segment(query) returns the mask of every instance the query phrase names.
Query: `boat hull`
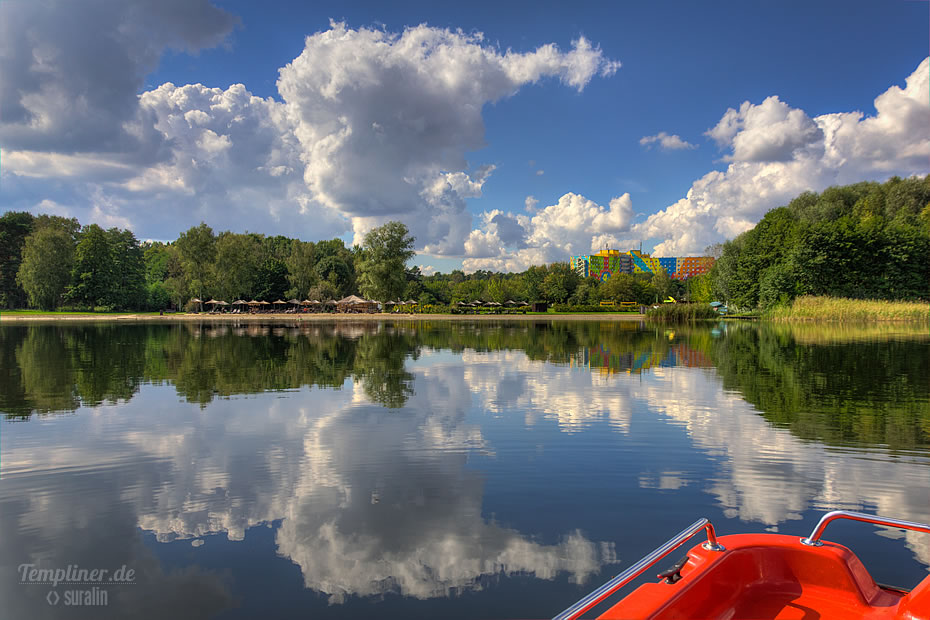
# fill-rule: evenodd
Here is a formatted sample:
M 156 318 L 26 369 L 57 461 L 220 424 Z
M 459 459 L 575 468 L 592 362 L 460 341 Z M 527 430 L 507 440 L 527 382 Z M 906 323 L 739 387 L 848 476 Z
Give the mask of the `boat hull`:
M 674 583 L 661 582 L 642 585 L 599 617 L 603 620 L 705 618 L 776 618 L 780 619 L 853 618 L 883 619 L 887 618 L 930 619 L 930 575 L 910 592 L 878 586 L 859 559 L 845 546 L 824 541 L 822 546 L 801 545 L 798 537 L 774 534 L 743 534 L 719 537 L 719 542 L 726 548 L 726 552 L 709 551 L 698 544 L 688 552 L 688 561 L 680 571 L 681 578 Z

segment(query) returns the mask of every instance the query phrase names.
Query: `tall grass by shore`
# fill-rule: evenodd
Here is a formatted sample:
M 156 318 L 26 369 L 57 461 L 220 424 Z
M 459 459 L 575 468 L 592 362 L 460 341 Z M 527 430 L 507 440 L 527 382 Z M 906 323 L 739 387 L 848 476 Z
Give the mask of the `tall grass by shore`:
M 686 323 L 698 320 L 717 319 L 719 316 L 716 310 L 708 304 L 679 304 L 664 304 L 658 307 L 647 310 L 646 315 L 646 319 L 658 322 L 673 323 Z
M 765 318 L 775 321 L 823 321 L 846 322 L 903 321 L 930 322 L 930 303 L 874 300 L 863 300 L 827 297 L 804 296 L 794 300 L 790 306 L 777 306 L 767 313 Z

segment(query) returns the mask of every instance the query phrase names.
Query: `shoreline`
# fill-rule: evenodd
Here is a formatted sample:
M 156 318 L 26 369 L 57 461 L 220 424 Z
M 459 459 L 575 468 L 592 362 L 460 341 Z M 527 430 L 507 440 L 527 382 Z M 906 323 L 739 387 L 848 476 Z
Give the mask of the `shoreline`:
M 271 322 L 280 323 L 327 322 L 362 322 L 405 321 L 412 322 L 436 320 L 451 321 L 537 321 L 541 320 L 598 321 L 642 321 L 646 317 L 642 314 L 581 313 L 577 314 L 518 314 L 504 315 L 482 314 L 475 315 L 441 314 L 396 314 L 386 313 L 332 314 L 328 313 L 293 315 L 281 314 L 257 314 L 235 315 L 187 314 L 157 315 L 128 313 L 124 314 L 24 314 L 8 315 L 0 312 L 0 324 L 36 322 L 46 323 L 55 322 L 206 322 L 229 323 L 241 322 L 254 323 Z

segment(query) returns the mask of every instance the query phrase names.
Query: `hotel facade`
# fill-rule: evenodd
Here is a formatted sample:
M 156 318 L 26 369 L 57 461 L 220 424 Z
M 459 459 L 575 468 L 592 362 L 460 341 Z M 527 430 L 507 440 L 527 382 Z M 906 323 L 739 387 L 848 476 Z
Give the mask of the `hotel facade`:
M 593 276 L 604 282 L 617 273 L 659 273 L 662 269 L 673 278 L 682 280 L 707 273 L 713 265 L 715 259 L 711 257 L 651 257 L 649 254 L 634 250 L 628 252 L 606 249 L 590 255 L 571 256 L 570 267 L 583 278 Z

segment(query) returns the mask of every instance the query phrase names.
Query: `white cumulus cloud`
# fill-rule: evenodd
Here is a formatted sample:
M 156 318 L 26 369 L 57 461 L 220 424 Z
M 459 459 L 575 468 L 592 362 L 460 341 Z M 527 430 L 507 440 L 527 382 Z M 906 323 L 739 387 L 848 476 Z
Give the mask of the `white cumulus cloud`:
M 436 255 L 462 255 L 472 218 L 465 210 L 465 198 L 478 197 L 491 168 L 470 172 L 464 154 L 484 147 L 483 106 L 514 94 L 523 86 L 551 76 L 581 91 L 595 75 L 610 75 L 619 67 L 583 37 L 567 53 L 550 44 L 524 54 L 485 45 L 482 35 L 420 25 L 398 34 L 364 28 L 355 30 L 334 22 L 329 30 L 307 37 L 304 52 L 280 71 L 278 86 L 301 145 L 305 180 L 315 200 L 352 218 L 356 237 L 388 219 L 404 218 L 426 252 Z
M 111 221 L 127 221 L 144 237 L 168 238 L 203 219 L 214 226 L 322 238 L 354 231 L 357 240 L 373 227 L 393 218 L 407 222 L 421 249 L 436 256 L 463 256 L 473 221 L 465 200 L 479 197 L 494 165 L 470 166 L 464 155 L 484 147 L 483 108 L 543 79 L 554 79 L 579 92 L 596 76 L 610 76 L 621 66 L 582 36 L 566 51 L 550 43 L 524 53 L 487 44 L 481 34 L 421 25 L 396 33 L 333 22 L 328 29 L 308 36 L 301 54 L 278 72 L 279 101 L 254 97 L 242 83 L 223 89 L 167 83 L 138 95 L 142 81 L 166 49 L 190 51 L 218 44 L 235 24 L 235 18 L 203 1 L 142 2 L 137 8 L 104 0 L 87 12 L 101 18 L 86 28 L 72 28 L 88 20 L 72 2 L 3 3 L 0 37 L 3 159 L 3 184 L 12 205 L 45 199 L 64 205 L 85 222 L 106 211 Z M 63 36 L 61 12 L 74 17 Z M 100 44 L 86 45 L 90 31 Z
M 698 252 L 711 243 L 732 237 L 752 227 L 768 210 L 785 204 L 804 191 L 820 191 L 832 185 L 846 184 L 867 179 L 883 180 L 895 174 L 903 176 L 926 173 L 930 154 L 930 106 L 926 95 L 930 84 L 930 59 L 924 59 L 906 81 L 905 87 L 893 86 L 875 99 L 876 114 L 868 116 L 857 111 L 821 115 L 813 118 L 773 96 L 758 104 L 744 102 L 738 110 L 730 109 L 707 134 L 728 152 L 724 158 L 729 164 L 725 171 L 712 171 L 695 181 L 685 197 L 633 227 L 635 235 L 645 239 L 659 239 L 654 252 L 659 255 L 679 255 Z

